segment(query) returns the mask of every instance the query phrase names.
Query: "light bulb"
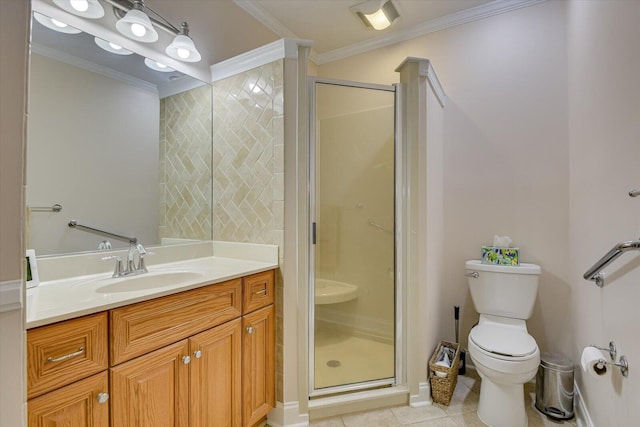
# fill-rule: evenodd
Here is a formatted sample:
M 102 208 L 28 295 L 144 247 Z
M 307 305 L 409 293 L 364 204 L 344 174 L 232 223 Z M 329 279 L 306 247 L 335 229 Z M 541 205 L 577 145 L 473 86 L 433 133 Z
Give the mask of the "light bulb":
M 177 54 L 180 58 L 185 59 L 189 58 L 190 56 L 190 51 L 186 49 L 182 48 L 178 48 L 177 50 Z
M 156 62 L 156 66 L 162 69 L 167 68 L 167 66 L 159 62 Z
M 76 10 L 80 12 L 85 12 L 89 9 L 89 5 L 87 0 L 70 0 L 70 5 Z
M 143 25 L 136 23 L 135 23 L 131 25 L 131 31 L 134 35 L 138 37 L 142 37 L 146 34 L 147 30 Z
M 112 42 L 109 42 L 109 45 L 112 49 L 117 50 L 121 50 L 122 48 L 122 47 Z
M 52 18 L 51 21 L 54 25 L 60 28 L 64 28 L 69 26 L 68 25 L 62 22 Z

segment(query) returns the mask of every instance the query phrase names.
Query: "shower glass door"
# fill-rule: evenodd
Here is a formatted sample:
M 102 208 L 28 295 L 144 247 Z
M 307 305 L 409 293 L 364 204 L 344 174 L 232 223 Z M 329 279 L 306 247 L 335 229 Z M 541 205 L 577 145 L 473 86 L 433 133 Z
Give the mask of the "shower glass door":
M 312 224 L 310 291 L 311 306 L 310 333 L 310 396 L 316 396 L 393 384 L 396 376 L 396 363 L 395 196 L 395 87 L 372 85 L 313 78 L 311 82 L 311 194 L 310 201 Z

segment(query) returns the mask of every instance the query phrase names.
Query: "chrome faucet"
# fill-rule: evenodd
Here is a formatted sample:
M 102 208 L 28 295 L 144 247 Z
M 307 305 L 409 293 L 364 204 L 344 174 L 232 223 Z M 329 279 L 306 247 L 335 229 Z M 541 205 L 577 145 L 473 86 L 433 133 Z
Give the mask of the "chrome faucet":
M 126 269 L 123 269 L 123 261 L 121 256 L 109 256 L 101 258 L 104 260 L 115 259 L 116 263 L 112 277 L 115 278 L 143 274 L 148 272 L 145 263 L 145 257 L 148 253 L 142 244 L 132 241 L 131 241 L 127 256 L 127 264 Z M 135 261 L 135 253 L 138 252 L 138 262 L 137 267 Z

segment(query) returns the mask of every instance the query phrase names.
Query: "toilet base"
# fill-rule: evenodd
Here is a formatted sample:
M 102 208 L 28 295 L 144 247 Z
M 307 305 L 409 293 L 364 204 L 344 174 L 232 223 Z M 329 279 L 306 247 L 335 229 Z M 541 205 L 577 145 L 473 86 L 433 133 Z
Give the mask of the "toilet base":
M 485 376 L 480 373 L 482 379 L 479 402 L 477 413 L 482 422 L 491 427 L 527 427 L 528 423 L 524 402 L 524 389 L 523 384 L 502 384 L 494 383 Z

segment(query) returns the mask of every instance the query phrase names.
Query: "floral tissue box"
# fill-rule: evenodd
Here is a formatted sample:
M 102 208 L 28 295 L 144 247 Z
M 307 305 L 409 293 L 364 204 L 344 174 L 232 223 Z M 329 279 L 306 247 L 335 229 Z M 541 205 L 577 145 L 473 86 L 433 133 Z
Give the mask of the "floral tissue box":
M 482 246 L 482 263 L 485 264 L 512 266 L 519 266 L 519 248 L 501 248 L 489 246 Z

